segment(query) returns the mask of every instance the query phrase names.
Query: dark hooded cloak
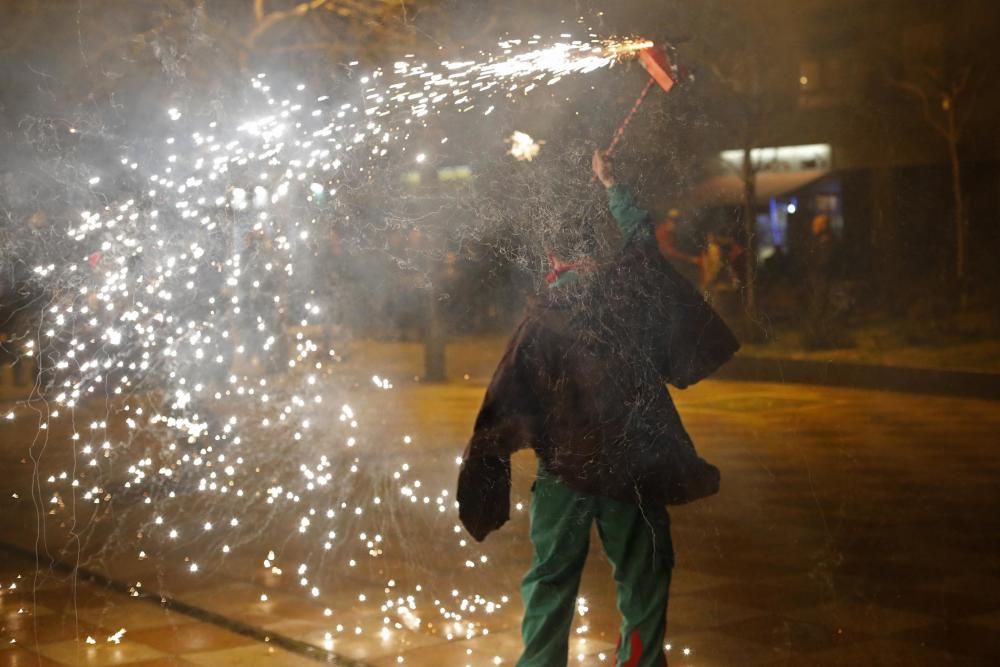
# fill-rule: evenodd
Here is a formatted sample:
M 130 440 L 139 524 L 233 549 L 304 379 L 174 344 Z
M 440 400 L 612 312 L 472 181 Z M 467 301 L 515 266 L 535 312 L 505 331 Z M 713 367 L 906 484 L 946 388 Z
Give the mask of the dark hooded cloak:
M 664 383 L 684 388 L 706 377 L 731 358 L 739 346 L 731 331 L 695 289 L 660 255 L 652 239 L 629 243 L 618 260 L 574 284 L 553 290 L 530 306 L 511 338 L 489 386 L 463 459 L 457 493 L 461 521 L 477 541 L 509 520 L 510 455 L 524 448 L 533 448 L 545 469 L 575 491 L 635 504 L 683 504 L 718 492 L 720 471 L 698 456 Z

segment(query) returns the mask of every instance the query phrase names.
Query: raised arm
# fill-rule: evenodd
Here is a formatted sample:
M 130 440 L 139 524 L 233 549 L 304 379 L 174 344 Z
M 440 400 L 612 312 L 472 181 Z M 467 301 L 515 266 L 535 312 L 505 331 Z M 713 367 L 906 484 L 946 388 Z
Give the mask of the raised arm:
M 592 160 L 593 170 L 597 178 L 607 190 L 609 198 L 609 208 L 616 221 L 623 240 L 624 246 L 634 239 L 642 239 L 650 237 L 649 220 L 649 212 L 639 206 L 630 192 L 615 180 L 611 161 L 599 151 L 595 151 Z

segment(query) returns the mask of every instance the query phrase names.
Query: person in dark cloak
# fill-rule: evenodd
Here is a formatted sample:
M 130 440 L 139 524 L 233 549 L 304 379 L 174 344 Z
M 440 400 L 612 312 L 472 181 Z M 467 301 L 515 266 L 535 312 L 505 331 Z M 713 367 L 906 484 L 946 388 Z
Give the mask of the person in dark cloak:
M 509 520 L 511 454 L 532 447 L 539 461 L 530 510 L 533 561 L 521 587 L 526 609 L 521 628 L 524 648 L 518 667 L 551 667 L 567 664 L 569 635 L 593 521 L 613 567 L 622 621 L 616 665 L 635 667 L 665 666 L 663 644 L 673 553 L 666 505 L 687 503 L 718 492 L 720 472 L 697 455 L 664 383 L 683 388 L 703 379 L 732 357 L 739 346 L 732 333 L 697 292 L 658 251 L 649 216 L 615 180 L 610 162 L 598 151 L 592 161 L 595 174 L 607 189 L 610 208 L 622 237 L 622 249 L 612 263 L 554 261 L 548 292 L 531 305 L 511 338 L 489 386 L 462 461 L 457 494 L 461 522 L 478 542 Z

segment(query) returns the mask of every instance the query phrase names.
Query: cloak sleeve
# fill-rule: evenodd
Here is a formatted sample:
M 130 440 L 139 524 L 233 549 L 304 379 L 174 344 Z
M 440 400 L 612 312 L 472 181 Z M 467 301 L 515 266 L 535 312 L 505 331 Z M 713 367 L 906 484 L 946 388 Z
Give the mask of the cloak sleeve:
M 663 313 L 670 323 L 663 364 L 667 381 L 675 387 L 684 388 L 709 376 L 730 360 L 741 346 L 731 330 L 697 290 L 665 259 L 657 252 L 649 253 L 655 266 L 654 271 L 662 276 L 661 280 L 672 283 L 671 294 L 664 294 L 656 305 L 659 312 Z
M 531 447 L 536 438 L 538 407 L 530 381 L 532 370 L 529 359 L 530 342 L 527 332 L 530 328 L 527 321 L 522 323 L 511 339 L 490 383 L 475 423 L 473 435 L 463 455 L 457 490 L 460 520 L 476 541 L 482 541 L 491 532 L 502 526 L 509 518 L 511 478 L 510 456 L 516 451 Z
M 703 297 L 659 252 L 654 242 L 648 240 L 628 246 L 623 258 L 594 287 L 603 293 L 595 295 L 592 302 L 605 303 L 602 316 L 613 330 L 621 331 L 654 362 L 662 377 L 672 386 L 684 388 L 709 376 L 730 359 L 741 346 L 730 329 Z M 613 301 L 601 295 L 614 295 Z
M 638 205 L 630 192 L 622 184 L 617 184 L 608 189 L 609 203 L 609 208 L 619 228 L 624 246 L 630 243 L 633 239 L 642 240 L 650 236 L 649 223 L 649 213 Z

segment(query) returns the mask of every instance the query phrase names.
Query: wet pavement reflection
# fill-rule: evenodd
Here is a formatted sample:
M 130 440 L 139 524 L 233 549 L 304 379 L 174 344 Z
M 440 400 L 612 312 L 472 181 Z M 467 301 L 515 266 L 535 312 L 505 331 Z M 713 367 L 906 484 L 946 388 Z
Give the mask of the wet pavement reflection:
M 518 584 L 530 558 L 526 507 L 534 465 L 531 453 L 515 457 L 513 521 L 480 546 L 455 529 L 455 511 L 444 492 L 453 490 L 459 456 L 484 390 L 481 381 L 460 379 L 438 386 L 396 380 L 394 390 L 355 389 L 365 440 L 345 459 L 321 434 L 292 446 L 256 444 L 273 477 L 298 474 L 293 464 L 297 448 L 328 454 L 336 467 L 357 459 L 358 473 L 332 479 L 329 504 L 348 511 L 374 492 L 383 502 L 365 508 L 365 521 L 340 523 L 346 534 L 317 562 L 316 547 L 288 539 L 289 529 L 304 516 L 294 502 L 265 509 L 257 496 L 211 498 L 177 486 L 178 533 L 204 535 L 180 548 L 166 539 L 140 556 L 133 536 L 152 529 L 142 496 L 119 489 L 94 526 L 87 526 L 89 508 L 64 511 L 47 496 L 44 480 L 70 464 L 51 451 L 36 471 L 26 453 L 37 428 L 17 421 L 0 425 L 3 498 L 0 502 L 0 540 L 39 553 L 35 562 L 7 553 L 0 561 L 0 665 L 309 665 L 329 654 L 368 665 L 513 665 L 520 651 Z M 1000 462 L 993 450 L 1000 420 L 995 402 L 801 386 L 710 381 L 674 395 L 701 453 L 723 471 L 720 496 L 672 511 L 677 558 L 667 632 L 671 665 L 986 665 L 1000 662 L 1000 500 L 994 489 Z M 570 665 L 613 664 L 618 621 L 609 566 L 595 539 L 580 594 L 586 602 L 574 628 Z M 158 593 L 207 613 L 201 618 L 73 579 L 50 566 L 50 557 Z M 238 518 L 242 529 L 227 531 L 225 545 L 204 524 Z M 44 539 L 38 539 L 33 487 L 46 510 Z M 397 471 L 422 484 L 402 495 Z M 308 558 L 317 565 L 305 576 L 294 566 Z M 467 595 L 482 597 L 479 607 L 456 603 Z M 275 482 L 267 477 L 254 492 L 265 495 Z M 352 534 L 363 526 L 381 537 Z M 283 648 L 264 636 L 290 640 Z

